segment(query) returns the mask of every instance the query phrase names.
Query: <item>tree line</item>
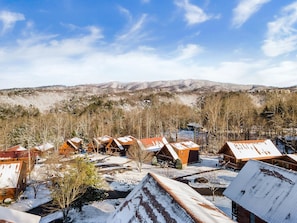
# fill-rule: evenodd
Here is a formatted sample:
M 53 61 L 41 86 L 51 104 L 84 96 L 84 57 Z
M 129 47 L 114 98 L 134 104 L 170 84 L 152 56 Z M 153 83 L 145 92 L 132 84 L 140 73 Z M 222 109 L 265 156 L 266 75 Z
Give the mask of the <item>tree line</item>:
M 0 148 L 4 149 L 14 145 L 20 144 L 26 147 L 40 145 L 46 142 L 52 142 L 58 148 L 61 143 L 67 139 L 76 136 L 82 138 L 86 144 L 94 137 L 108 135 L 115 137 L 131 135 L 137 138 L 144 138 L 164 135 L 186 127 L 188 123 L 193 122 L 201 124 L 208 133 L 209 143 L 206 147 L 209 151 L 216 151 L 227 140 L 237 140 L 267 138 L 286 135 L 295 135 L 297 120 L 297 93 L 288 93 L 276 91 L 251 93 L 245 92 L 212 92 L 200 94 L 196 94 L 197 99 L 195 105 L 188 105 L 174 99 L 177 93 L 161 92 L 150 93 L 146 92 L 138 92 L 132 95 L 121 95 L 122 99 L 115 101 L 106 96 L 93 96 L 87 99 L 83 98 L 68 102 L 45 113 L 41 112 L 33 106 L 27 107 L 4 104 L 0 104 Z

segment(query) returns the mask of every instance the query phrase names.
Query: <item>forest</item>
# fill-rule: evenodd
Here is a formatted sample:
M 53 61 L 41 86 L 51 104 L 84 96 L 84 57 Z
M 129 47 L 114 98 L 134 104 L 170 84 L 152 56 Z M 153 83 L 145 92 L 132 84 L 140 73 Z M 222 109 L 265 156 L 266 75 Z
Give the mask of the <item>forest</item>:
M 86 144 L 95 137 L 107 135 L 114 137 L 129 135 L 139 138 L 144 138 L 167 135 L 166 133 L 175 132 L 186 127 L 188 123 L 193 122 L 201 124 L 208 137 L 208 143 L 205 147 L 206 151 L 215 152 L 228 140 L 235 140 L 273 138 L 279 136 L 295 136 L 297 121 L 297 93 L 278 90 L 250 92 L 244 91 L 229 92 L 224 91 L 216 92 L 190 92 L 186 93 L 195 96 L 196 100 L 195 104 L 188 104 L 175 100 L 178 92 L 156 91 L 147 90 L 130 93 L 119 93 L 118 100 L 114 100 L 107 94 L 74 97 L 70 100 L 66 100 L 45 112 L 34 106 L 13 105 L 6 103 L 0 103 L 0 146 L 2 150 L 19 144 L 27 148 L 49 142 L 53 143 L 57 148 L 67 139 L 76 136 L 82 138 Z

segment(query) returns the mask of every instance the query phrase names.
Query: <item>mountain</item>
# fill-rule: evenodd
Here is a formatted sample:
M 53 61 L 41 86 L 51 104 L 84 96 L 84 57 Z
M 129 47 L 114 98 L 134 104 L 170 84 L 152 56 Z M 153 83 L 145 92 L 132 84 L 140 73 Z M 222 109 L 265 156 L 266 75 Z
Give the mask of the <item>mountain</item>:
M 243 91 L 251 92 L 256 91 L 260 91 L 270 89 L 277 89 L 276 87 L 272 87 L 257 85 L 241 85 L 229 83 L 222 83 L 203 80 L 197 80 L 189 79 L 187 80 L 157 81 L 149 82 L 130 82 L 126 83 L 118 82 L 113 82 L 94 84 L 71 86 L 56 85 L 54 86 L 47 86 L 32 88 L 21 88 L 0 90 L 0 104 L 21 105 L 27 107 L 33 106 L 37 108 L 41 111 L 46 111 L 58 104 L 74 101 L 75 99 L 82 98 L 86 98 L 94 96 L 100 96 L 104 95 L 113 99 L 123 97 L 124 94 L 130 94 L 138 92 L 154 93 L 159 92 L 167 92 L 180 95 L 186 95 L 189 97 L 182 100 L 188 103 L 192 103 L 196 99 L 195 95 L 212 92 L 225 91 L 229 92 Z

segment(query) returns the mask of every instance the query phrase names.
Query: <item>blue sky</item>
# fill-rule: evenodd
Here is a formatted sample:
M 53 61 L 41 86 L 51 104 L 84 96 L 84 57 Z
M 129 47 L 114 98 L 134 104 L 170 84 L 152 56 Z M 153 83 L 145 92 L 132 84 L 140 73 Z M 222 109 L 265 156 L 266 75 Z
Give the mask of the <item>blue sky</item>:
M 252 84 L 269 85 L 282 87 L 297 85 L 297 1 L 279 0 L 90 0 L 0 0 L 0 89 L 8 88 L 46 86 L 59 84 L 68 85 L 99 83 L 114 81 L 124 82 L 191 79 L 197 79 L 242 84 Z

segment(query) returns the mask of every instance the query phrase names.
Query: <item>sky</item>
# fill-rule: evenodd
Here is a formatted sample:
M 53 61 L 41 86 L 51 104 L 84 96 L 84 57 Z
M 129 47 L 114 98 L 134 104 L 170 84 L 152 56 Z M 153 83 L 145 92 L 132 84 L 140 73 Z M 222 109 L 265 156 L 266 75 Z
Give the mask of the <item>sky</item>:
M 123 82 L 196 79 L 239 84 L 252 84 L 282 87 L 297 85 L 297 1 L 289 0 L 101 0 L 0 0 L 0 89 L 60 85 L 96 84 L 114 81 Z

